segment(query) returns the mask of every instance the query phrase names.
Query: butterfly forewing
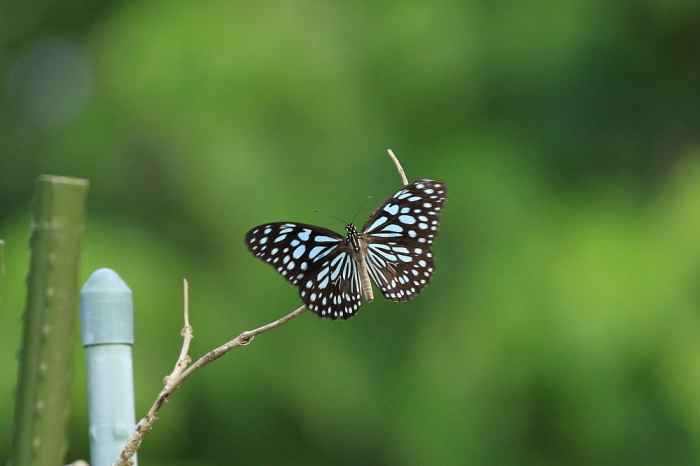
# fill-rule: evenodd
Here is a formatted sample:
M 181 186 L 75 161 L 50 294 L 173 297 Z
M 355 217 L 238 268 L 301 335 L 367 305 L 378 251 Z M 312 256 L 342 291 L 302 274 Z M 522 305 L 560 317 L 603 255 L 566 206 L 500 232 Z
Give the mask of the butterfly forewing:
M 326 257 L 337 255 L 345 239 L 345 238 L 330 230 L 310 225 L 287 222 L 278 222 L 259 226 L 247 232 L 245 241 L 250 251 L 257 257 L 273 266 L 284 277 L 294 285 L 299 285 L 303 278 L 321 264 Z
M 422 179 L 408 185 L 398 191 L 375 210 L 363 227 L 362 233 L 368 241 L 380 241 L 384 239 L 399 242 L 416 242 L 431 245 L 434 241 L 437 233 L 438 221 L 446 195 L 445 184 L 441 181 Z
M 434 258 L 430 248 L 436 238 L 438 221 L 446 196 L 446 188 L 444 182 L 422 179 L 404 186 L 376 209 L 358 235 L 352 225 L 348 226 L 348 237 L 344 237 L 330 230 L 315 226 L 290 222 L 271 223 L 256 227 L 246 234 L 246 244 L 254 255 L 273 266 L 284 277 L 299 288 L 300 297 L 307 307 L 322 317 L 346 319 L 353 316 L 360 309 L 362 292 L 360 269 L 363 256 L 368 273 L 386 298 L 395 301 L 407 301 L 416 295 L 429 283 L 434 271 Z

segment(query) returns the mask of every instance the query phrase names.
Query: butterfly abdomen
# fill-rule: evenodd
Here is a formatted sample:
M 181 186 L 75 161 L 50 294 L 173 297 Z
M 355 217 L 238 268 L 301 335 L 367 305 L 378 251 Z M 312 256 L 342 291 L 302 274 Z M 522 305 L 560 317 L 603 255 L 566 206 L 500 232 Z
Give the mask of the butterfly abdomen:
M 366 263 L 367 245 L 358 233 L 354 224 L 350 224 L 346 226 L 347 239 L 350 244 L 351 253 L 358 266 L 360 277 L 360 281 L 363 294 L 366 301 L 370 302 L 374 299 L 372 287 Z

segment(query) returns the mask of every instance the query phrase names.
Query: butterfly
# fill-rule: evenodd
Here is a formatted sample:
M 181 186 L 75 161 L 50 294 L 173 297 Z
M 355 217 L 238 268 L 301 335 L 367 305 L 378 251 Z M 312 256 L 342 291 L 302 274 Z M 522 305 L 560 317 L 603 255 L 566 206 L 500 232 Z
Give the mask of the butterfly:
M 332 319 L 347 319 L 354 316 L 360 308 L 362 296 L 369 302 L 374 299 L 370 277 L 388 300 L 400 302 L 406 301 L 416 296 L 430 281 L 434 272 L 434 257 L 430 248 L 437 236 L 438 222 L 446 197 L 445 182 L 421 179 L 403 187 L 381 204 L 372 214 L 359 232 L 354 224 L 346 224 L 346 237 L 328 229 L 312 225 L 290 222 L 269 223 L 252 228 L 245 236 L 245 243 L 252 254 L 275 268 L 281 275 L 298 288 L 300 297 L 306 307 L 321 317 Z

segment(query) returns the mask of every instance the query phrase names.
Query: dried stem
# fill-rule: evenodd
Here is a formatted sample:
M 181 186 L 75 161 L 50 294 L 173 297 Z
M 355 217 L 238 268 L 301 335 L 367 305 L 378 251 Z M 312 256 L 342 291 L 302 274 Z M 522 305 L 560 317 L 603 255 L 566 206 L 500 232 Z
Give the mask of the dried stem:
M 271 323 L 253 330 L 244 332 L 234 339 L 206 354 L 189 367 L 185 368 L 189 362 L 189 357 L 186 353 L 192 336 L 192 330 L 188 323 L 187 304 L 185 304 L 185 327 L 182 334 L 185 339 L 183 350 L 172 374 L 165 378 L 165 386 L 144 418 L 139 421 L 132 436 L 124 447 L 119 459 L 113 466 L 133 466 L 132 456 L 139 450 L 142 439 L 152 428 L 157 419 L 156 415 L 161 407 L 184 380 L 196 370 L 217 359 L 232 349 L 249 344 L 255 336 L 272 329 L 290 320 L 305 311 L 306 307 L 302 306 L 291 313 Z M 187 286 L 185 281 L 185 291 Z
M 397 169 L 402 180 L 404 186 L 408 185 L 408 181 L 404 171 L 397 157 L 396 157 L 391 149 L 390 150 L 389 148 L 388 153 L 395 165 Z
M 184 306 L 184 326 L 180 336 L 183 336 L 183 345 L 174 369 L 172 373 L 164 379 L 166 389 L 176 378 L 180 376 L 190 363 L 191 359 L 188 354 L 190 343 L 193 337 L 193 330 L 189 323 L 189 306 L 188 283 L 186 279 L 183 280 Z

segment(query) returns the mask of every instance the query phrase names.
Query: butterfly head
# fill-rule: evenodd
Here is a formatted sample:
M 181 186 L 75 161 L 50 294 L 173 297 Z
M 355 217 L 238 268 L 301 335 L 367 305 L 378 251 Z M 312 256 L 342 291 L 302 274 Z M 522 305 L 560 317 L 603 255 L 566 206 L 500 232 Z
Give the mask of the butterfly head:
M 358 252 L 360 251 L 359 235 L 356 228 L 354 224 L 351 223 L 346 226 L 347 239 L 352 246 L 355 251 Z

